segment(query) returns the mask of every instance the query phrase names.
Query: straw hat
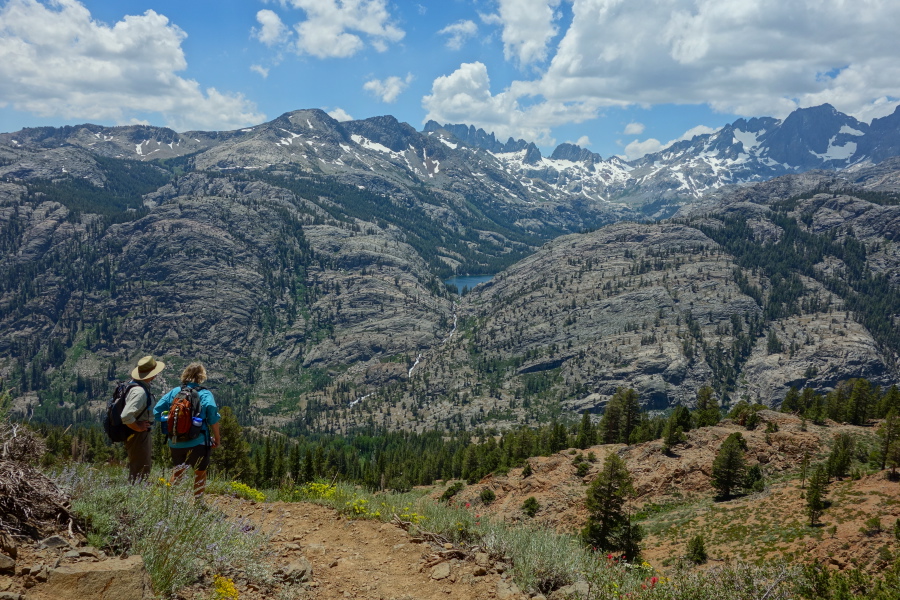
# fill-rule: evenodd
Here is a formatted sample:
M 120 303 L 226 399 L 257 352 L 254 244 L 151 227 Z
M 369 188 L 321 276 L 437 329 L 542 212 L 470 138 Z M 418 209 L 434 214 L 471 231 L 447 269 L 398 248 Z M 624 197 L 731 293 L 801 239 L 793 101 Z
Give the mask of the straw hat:
M 137 380 L 146 380 L 160 373 L 165 368 L 165 364 L 161 361 L 157 361 L 151 356 L 145 356 L 138 361 L 138 365 L 131 373 L 132 379 Z

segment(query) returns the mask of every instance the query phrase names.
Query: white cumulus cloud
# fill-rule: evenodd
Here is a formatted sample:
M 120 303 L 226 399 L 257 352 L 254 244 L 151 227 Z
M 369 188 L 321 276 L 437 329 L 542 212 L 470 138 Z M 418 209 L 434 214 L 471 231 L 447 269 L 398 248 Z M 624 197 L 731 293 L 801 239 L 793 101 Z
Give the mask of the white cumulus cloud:
M 658 152 L 664 148 L 663 144 L 658 140 L 654 138 L 650 138 L 641 142 L 636 140 L 628 144 L 625 148 L 625 158 L 628 160 L 634 160 L 648 154 Z
M 481 17 L 487 22 L 502 25 L 502 38 L 504 45 L 504 53 L 507 60 L 514 60 L 523 65 L 546 60 L 550 40 L 558 33 L 555 10 L 561 0 L 498 0 L 498 14 Z
M 624 134 L 629 135 L 639 135 L 643 133 L 645 129 L 644 124 L 635 122 L 632 122 L 627 124 L 624 130 Z
M 431 94 L 423 97 L 423 105 L 427 112 L 425 120 L 432 119 L 441 123 L 462 123 L 475 125 L 504 138 L 509 136 L 535 141 L 544 145 L 554 145 L 555 141 L 550 134 L 552 127 L 566 123 L 578 123 L 593 117 L 597 110 L 588 103 L 569 103 L 545 102 L 523 107 L 517 100 L 525 94 L 516 88 L 516 84 L 502 92 L 492 95 L 486 66 L 482 62 L 462 63 L 459 68 L 449 75 L 439 77 L 433 81 Z
M 472 20 L 461 20 L 461 21 L 451 24 L 438 31 L 439 34 L 448 36 L 446 43 L 447 47 L 454 50 L 460 50 L 466 41 L 476 35 L 478 31 L 478 27 Z
M 330 116 L 336 120 L 341 122 L 350 121 L 354 120 L 352 116 L 346 112 L 343 108 L 335 107 L 335 108 L 325 112 Z
M 824 0 L 814 3 L 771 0 L 572 0 L 573 19 L 547 69 L 530 91 L 555 100 L 594 99 L 600 106 L 622 103 L 648 105 L 665 103 L 708 104 L 717 110 L 741 114 L 783 116 L 795 108 L 829 102 L 844 112 L 868 118 L 889 112 L 900 98 L 900 40 L 895 25 L 900 19 L 900 3 L 893 0 L 868 0 L 854 4 L 840 0 Z
M 257 20 L 261 27 L 253 31 L 253 35 L 261 42 L 267 45 L 271 46 L 283 41 L 287 33 L 287 28 L 282 21 L 278 14 L 270 10 L 264 9 L 257 12 Z
M 111 26 L 94 20 L 86 7 L 76 0 L 54 0 L 46 4 L 35 0 L 9 0 L 0 10 L 0 104 L 46 117 L 52 116 L 126 123 L 136 118 L 135 113 L 158 113 L 173 129 L 231 129 L 262 121 L 266 117 L 241 95 L 223 92 L 213 88 L 201 89 L 199 82 L 176 75 L 188 66 L 181 45 L 187 34 L 162 15 L 150 9 L 142 15 L 129 15 Z
M 711 134 L 716 132 L 720 129 L 701 125 L 689 129 L 679 137 L 664 144 L 653 137 L 643 141 L 634 141 L 628 144 L 625 148 L 625 158 L 628 160 L 634 160 L 648 154 L 661 151 L 680 141 L 688 141 L 699 135 Z
M 255 33 L 257 38 L 270 45 L 280 42 L 299 54 L 311 55 L 320 58 L 344 58 L 352 56 L 364 49 L 367 43 L 379 52 L 385 51 L 389 43 L 398 42 L 405 36 L 405 32 L 393 23 L 385 0 L 280 0 L 280 5 L 286 9 L 290 8 L 302 10 L 306 18 L 295 23 L 291 32 L 286 31 L 282 18 L 272 11 L 262 10 L 256 15 L 263 28 Z M 262 13 L 273 13 L 265 16 L 266 22 L 259 18 Z M 279 24 L 285 28 L 285 32 L 280 29 Z
M 506 59 L 521 66 L 547 64 L 531 76 L 522 76 L 494 95 L 489 89 L 487 69 L 474 62 L 435 80 L 431 94 L 423 98 L 423 105 L 437 121 L 471 123 L 524 137 L 549 139 L 552 126 L 595 118 L 605 107 L 706 104 L 718 112 L 746 115 L 783 117 L 797 108 L 827 103 L 864 121 L 890 114 L 900 102 L 900 38 L 895 27 L 900 20 L 900 2 L 893 0 L 790 2 L 775 0 L 568 0 L 572 18 L 555 42 L 564 22 L 558 15 L 561 0 L 496 0 L 496 12 L 481 17 L 486 24 L 501 26 Z M 631 156 L 665 147 L 665 143 L 651 139 L 632 142 Z M 627 124 L 625 135 L 642 135 L 638 123 Z
M 250 66 L 250 70 L 257 73 L 264 78 L 267 78 L 269 73 L 269 69 L 258 64 L 254 64 Z
M 591 142 L 588 136 L 585 135 L 585 136 L 578 137 L 580 138 L 575 142 L 575 145 L 585 148 L 590 146 Z
M 410 72 L 404 79 L 397 76 L 392 76 L 383 80 L 373 79 L 368 81 L 363 85 L 363 89 L 372 94 L 383 102 L 388 103 L 393 103 L 408 86 L 413 80 L 413 76 Z

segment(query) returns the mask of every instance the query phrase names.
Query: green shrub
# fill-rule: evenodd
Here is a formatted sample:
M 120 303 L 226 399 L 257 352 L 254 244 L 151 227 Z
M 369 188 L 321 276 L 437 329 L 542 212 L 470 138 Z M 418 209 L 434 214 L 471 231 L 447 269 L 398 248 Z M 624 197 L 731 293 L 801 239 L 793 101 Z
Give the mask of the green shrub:
M 760 465 L 756 464 L 748 469 L 745 476 L 744 487 L 747 490 L 754 492 L 759 492 L 764 490 L 765 486 L 765 482 Z
M 701 533 L 688 540 L 686 555 L 690 561 L 696 564 L 703 564 L 707 562 L 708 556 L 705 547 L 705 540 Z
M 528 516 L 532 518 L 535 516 L 540 509 L 540 505 L 535 497 L 531 496 L 526 499 L 523 503 L 521 508 L 524 513 Z
M 522 472 L 522 478 L 526 478 L 532 475 L 533 471 L 530 462 L 526 461 Z
M 487 505 L 492 503 L 496 499 L 496 495 L 494 491 L 489 488 L 484 488 L 480 494 L 480 498 L 483 504 Z
M 464 484 L 461 482 L 455 482 L 449 487 L 444 491 L 440 499 L 441 501 L 446 502 L 450 500 L 460 491 L 464 488 Z
M 108 474 L 92 468 L 64 471 L 57 479 L 58 484 L 72 496 L 72 512 L 86 525 L 91 542 L 114 553 L 126 552 L 142 556 L 156 594 L 168 597 L 179 589 L 196 581 L 207 567 L 217 573 L 238 572 L 258 585 L 271 581 L 268 563 L 270 536 L 261 532 L 247 522 L 229 517 L 208 500 L 199 502 L 194 499 L 192 478 L 186 476 L 179 485 L 172 486 L 163 478 L 153 477 L 142 484 L 130 485 L 123 469 Z
M 864 526 L 860 528 L 860 532 L 867 536 L 875 535 L 882 532 L 882 525 L 879 516 L 873 516 L 868 519 L 864 522 Z

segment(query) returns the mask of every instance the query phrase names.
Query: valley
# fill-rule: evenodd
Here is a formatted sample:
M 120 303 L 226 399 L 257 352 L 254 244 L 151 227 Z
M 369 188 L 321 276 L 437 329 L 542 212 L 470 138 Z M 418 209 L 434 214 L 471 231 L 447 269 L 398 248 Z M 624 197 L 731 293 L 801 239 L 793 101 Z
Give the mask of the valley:
M 512 170 L 504 155 L 532 151 L 522 140 L 503 143 L 472 129 L 430 124 L 420 133 L 388 116 L 340 124 L 320 111 L 306 109 L 239 132 L 178 133 L 143 126 L 42 128 L 0 135 L 2 258 L 0 373 L 13 387 L 19 413 L 54 423 L 91 422 L 101 394 L 136 356 L 153 352 L 174 366 L 163 374 L 163 389 L 171 385 L 180 366 L 195 358 L 209 363 L 216 392 L 249 424 L 338 433 L 371 426 L 417 431 L 534 425 L 588 411 L 598 415 L 618 388 L 634 388 L 647 411 L 691 404 L 698 387 L 711 383 L 725 407 L 741 400 L 777 406 L 791 387 L 831 390 L 842 381 L 860 376 L 885 387 L 897 380 L 898 253 L 894 239 L 900 215 L 897 158 L 874 164 L 859 155 L 848 170 L 810 171 L 734 188 L 721 181 L 690 202 L 660 193 L 672 217 L 662 221 L 645 220 L 638 200 L 619 203 L 567 186 Z M 773 133 L 755 138 L 768 149 L 789 129 L 857 127 L 826 106 L 781 122 L 736 123 L 728 132 L 763 126 Z M 557 158 L 590 170 L 600 158 L 562 145 Z M 443 283 L 453 275 L 483 276 L 494 275 L 464 295 Z

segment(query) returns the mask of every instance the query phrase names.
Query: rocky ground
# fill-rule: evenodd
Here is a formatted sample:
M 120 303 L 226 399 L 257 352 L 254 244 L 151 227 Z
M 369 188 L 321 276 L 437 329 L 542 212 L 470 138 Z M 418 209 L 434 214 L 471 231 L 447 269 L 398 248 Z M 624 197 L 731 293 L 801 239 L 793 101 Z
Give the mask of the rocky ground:
M 660 440 L 632 446 L 602 445 L 583 450 L 568 450 L 549 456 L 529 459 L 534 474 L 524 479 L 520 468 L 503 475 L 492 475 L 458 493 L 454 501 L 511 523 L 529 521 L 521 508 L 525 499 L 533 495 L 541 507 L 533 520 L 555 530 L 577 533 L 586 521 L 585 494 L 589 483 L 595 478 L 607 454 L 614 451 L 624 459 L 634 479 L 636 497 L 630 506 L 648 534 L 644 541 L 645 555 L 654 566 L 663 567 L 683 556 L 688 538 L 703 533 L 709 553 L 714 560 L 792 560 L 814 556 L 838 568 L 858 566 L 876 570 L 885 563 L 884 546 L 896 554 L 896 543 L 890 530 L 900 515 L 900 483 L 886 479 L 886 472 L 831 483 L 827 497 L 832 506 L 824 512 L 822 527 L 808 528 L 800 476 L 804 454 L 808 454 L 811 466 L 827 457 L 833 437 L 842 432 L 856 436 L 859 454 L 865 456 L 876 440 L 873 428 L 828 423 L 823 427 L 804 422 L 792 415 L 761 410 L 764 424 L 751 432 L 726 420 L 718 425 L 688 432 L 686 441 L 665 455 Z M 714 501 L 715 491 L 710 482 L 713 461 L 723 440 L 733 432 L 740 432 L 747 442 L 747 466 L 761 465 L 767 484 L 763 491 L 722 502 Z M 592 453 L 595 458 L 585 476 L 578 476 L 576 465 Z M 483 489 L 491 489 L 497 498 L 487 506 L 479 498 Z M 873 517 L 881 519 L 882 531 L 870 531 L 864 523 Z M 778 432 L 765 434 L 766 422 L 778 423 Z M 437 487 L 431 496 L 438 499 L 444 488 Z
M 900 483 L 888 480 L 883 472 L 831 482 L 826 496 L 830 503 L 818 528 L 807 526 L 800 470 L 804 454 L 810 456 L 813 465 L 827 454 L 832 437 L 838 433 L 854 434 L 863 453 L 872 441 L 873 429 L 828 423 L 824 426 L 805 425 L 794 416 L 762 411 L 764 425 L 752 432 L 729 422 L 689 432 L 686 441 L 664 455 L 658 441 L 633 446 L 611 445 L 529 459 L 534 473 L 525 479 L 519 468 L 465 487 L 452 502 L 511 524 L 530 521 L 521 509 L 524 499 L 533 496 L 541 506 L 533 521 L 558 531 L 577 532 L 587 518 L 584 506 L 585 491 L 608 453 L 614 452 L 623 457 L 634 479 L 637 496 L 632 503 L 633 516 L 645 529 L 644 558 L 663 572 L 679 563 L 689 538 L 702 533 L 710 559 L 704 569 L 733 560 L 772 562 L 821 561 L 836 569 L 858 567 L 874 573 L 889 563 L 898 552 L 892 529 L 900 514 Z M 279 583 L 266 591 L 237 580 L 240 597 L 252 600 L 271 598 L 406 600 L 528 598 L 509 578 L 510 558 L 485 554 L 478 546 L 454 545 L 437 537 L 410 533 L 396 523 L 350 519 L 332 509 L 309 503 L 259 503 L 212 495 L 206 501 L 273 533 L 271 549 Z M 38 544 L 23 544 L 0 559 L 0 599 L 53 600 L 61 589 L 91 590 L 93 586 L 122 585 L 129 593 L 82 597 L 135 600 L 147 597 L 140 562 L 110 557 L 63 532 Z M 723 438 L 739 430 L 748 442 L 747 461 L 762 466 L 767 482 L 764 490 L 723 502 L 714 500 L 709 478 L 712 461 Z M 209 593 L 211 582 L 207 580 L 181 592 L 183 600 L 199 600 Z M 594 460 L 586 476 L 578 476 L 573 461 L 593 453 Z M 487 506 L 479 498 L 483 489 L 492 489 L 497 498 Z M 444 484 L 426 490 L 436 499 L 445 489 Z M 778 424 L 778 432 L 765 433 L 765 423 Z

